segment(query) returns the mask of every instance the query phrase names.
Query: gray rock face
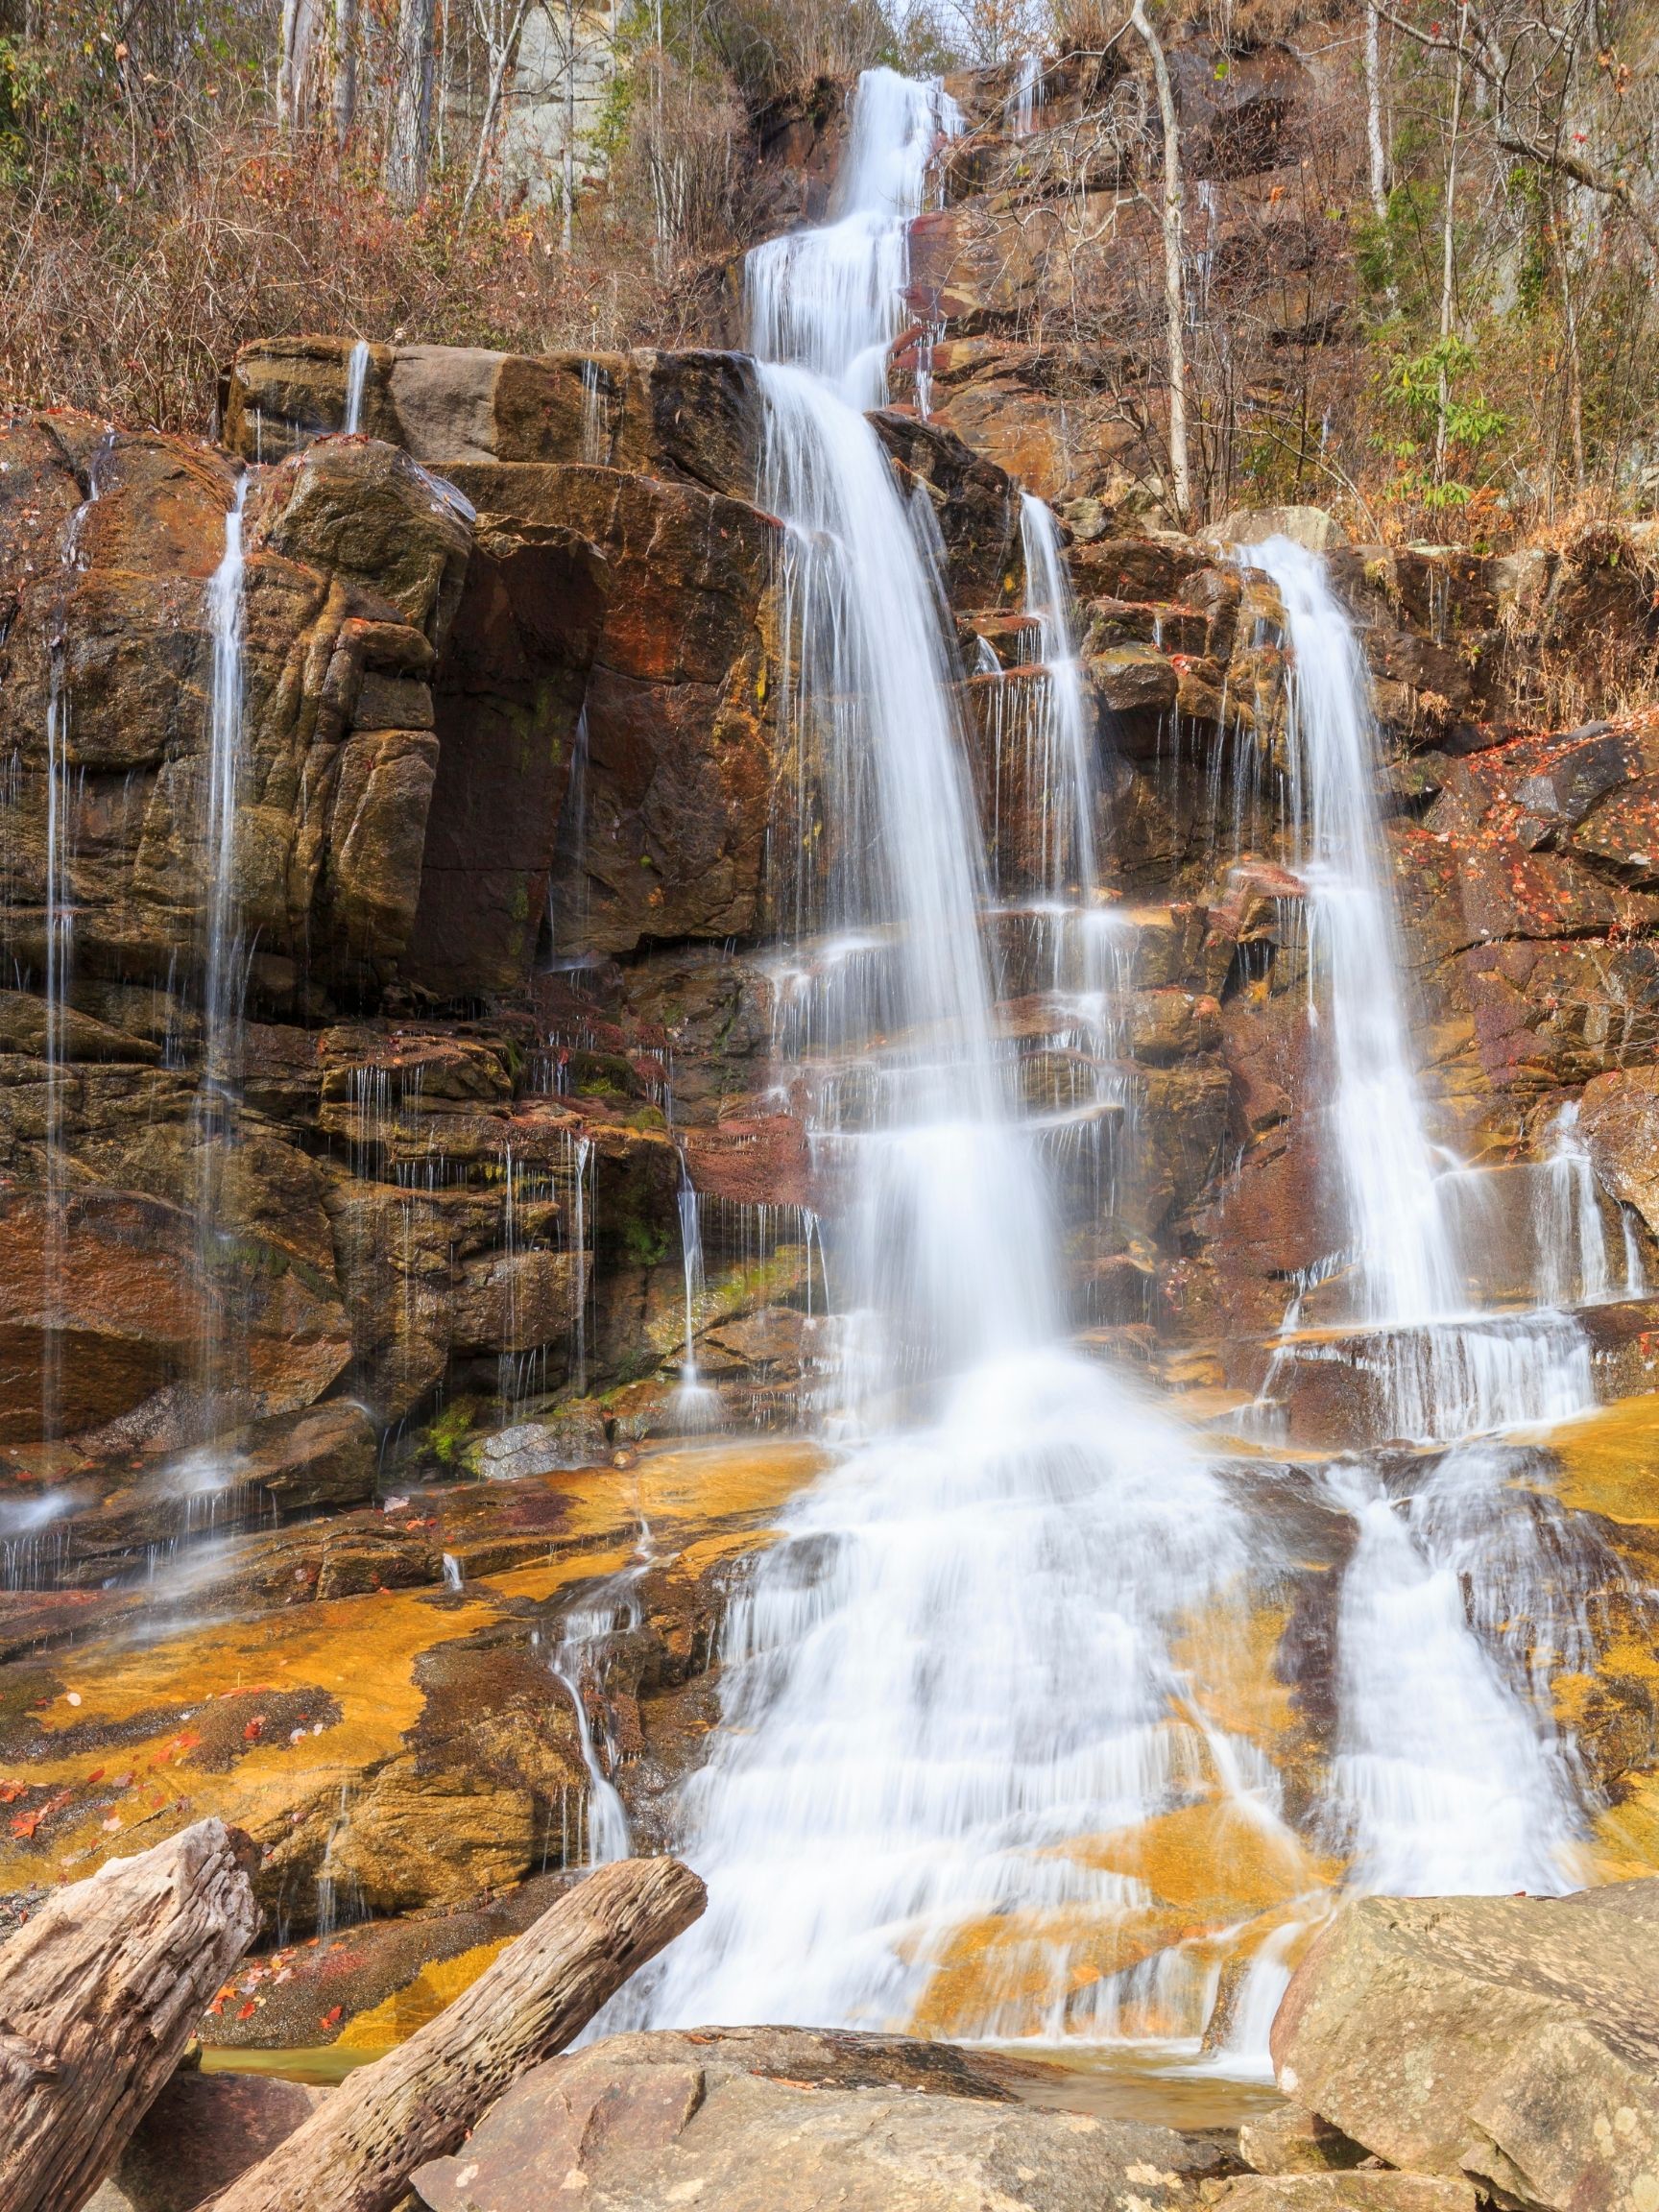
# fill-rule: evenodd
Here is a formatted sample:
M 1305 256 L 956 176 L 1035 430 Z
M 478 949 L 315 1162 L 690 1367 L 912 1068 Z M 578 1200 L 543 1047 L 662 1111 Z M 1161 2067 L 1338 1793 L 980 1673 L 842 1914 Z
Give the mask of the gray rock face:
M 1218 2154 L 1163 2128 L 1024 2106 L 964 2052 L 902 2039 L 780 2029 L 620 2035 L 534 2071 L 493 2109 L 456 2156 L 428 2163 L 414 2176 L 418 2200 L 435 2212 L 526 2212 L 553 2201 L 580 2202 L 589 2212 L 655 2212 L 663 2205 L 693 2203 L 706 2212 L 1164 2212 L 1199 2203 L 1198 2180 L 1218 2171 Z
M 1273 2050 L 1281 2087 L 1392 2165 L 1435 2176 L 1472 2176 L 1507 2204 L 1563 2212 L 1659 2212 L 1659 1879 L 1581 1892 L 1568 1899 L 1366 1900 L 1349 1907 L 1319 1939 L 1294 1978 L 1273 2027 Z

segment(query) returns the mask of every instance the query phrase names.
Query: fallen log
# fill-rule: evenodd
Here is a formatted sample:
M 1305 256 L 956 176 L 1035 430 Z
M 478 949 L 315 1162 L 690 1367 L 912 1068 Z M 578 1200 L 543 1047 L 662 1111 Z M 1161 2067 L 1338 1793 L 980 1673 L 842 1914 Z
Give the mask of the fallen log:
M 565 2047 L 628 1978 L 701 1914 L 707 1900 L 702 1880 L 676 1861 L 629 1860 L 599 1868 L 561 1898 L 465 1992 L 398 2049 L 351 2074 L 292 2136 L 212 2200 L 217 2212 L 386 2212 L 400 2200 L 415 2168 L 453 2151 L 477 2121 L 521 2074 Z
M 95 1876 L 53 1892 L 37 1912 L 0 1948 L 0 2204 L 9 2212 L 78 2212 L 113 2168 L 129 2136 L 172 2073 L 204 2011 L 253 1937 L 259 1914 L 242 1860 L 251 1847 L 220 1820 L 208 1818 L 134 1857 L 108 1862 Z

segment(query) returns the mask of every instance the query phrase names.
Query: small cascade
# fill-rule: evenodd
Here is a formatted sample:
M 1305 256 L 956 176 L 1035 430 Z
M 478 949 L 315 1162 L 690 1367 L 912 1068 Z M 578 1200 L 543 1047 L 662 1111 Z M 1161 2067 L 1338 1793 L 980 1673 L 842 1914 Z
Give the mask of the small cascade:
M 198 1166 L 198 1209 L 203 1312 L 199 1358 L 201 1389 L 210 1403 L 235 1391 L 238 1348 L 226 1310 L 234 1304 L 234 1286 L 226 1280 L 228 1233 L 224 1219 L 223 1186 L 226 1155 L 236 1140 L 245 968 L 235 874 L 235 836 L 243 776 L 244 661 L 245 629 L 243 519 L 249 478 L 241 476 L 227 514 L 225 550 L 207 589 L 207 610 L 211 641 L 203 830 L 203 1058 L 194 1116 Z
M 1466 1446 L 1448 1454 L 1437 1472 L 1408 1500 L 1392 1499 L 1377 1472 L 1361 1463 L 1337 1466 L 1328 1479 L 1334 1502 L 1355 1518 L 1358 1542 L 1343 1580 L 1336 1632 L 1340 1725 L 1328 1799 L 1336 1840 L 1353 1851 L 1355 1885 L 1389 1893 L 1561 1892 L 1577 1885 L 1573 1850 L 1582 1832 L 1570 1759 L 1554 1726 L 1548 1693 L 1552 1668 L 1583 1666 L 1590 1642 L 1536 1617 L 1554 1585 L 1522 1500 L 1503 1497 L 1503 1457 L 1489 1447 Z M 1500 1657 L 1503 1639 L 1529 1628 L 1544 1629 L 1536 1649 L 1517 1655 L 1527 1673 L 1523 1685 L 1509 1679 Z
M 1022 56 L 1008 108 L 1008 121 L 1011 133 L 1016 140 L 1026 138 L 1035 132 L 1037 111 L 1043 102 L 1045 70 L 1041 54 L 1034 50 Z
M 1053 842 L 1048 856 L 1051 893 L 1072 888 L 1092 895 L 1098 881 L 1094 823 L 1097 795 L 1093 708 L 1086 694 L 1078 653 L 1077 625 L 1059 527 L 1046 504 L 1026 492 L 1021 501 L 1022 542 L 1025 568 L 1025 612 L 1037 625 L 1046 677 L 1040 719 L 1041 738 L 1037 787 L 1049 794 Z
M 336 1811 L 327 1834 L 316 1880 L 316 1935 L 323 1941 L 344 1926 L 356 1924 L 369 1916 L 359 1879 L 340 1869 L 340 1856 L 349 1839 L 350 1827 L 350 1784 L 342 1781 Z
M 879 68 L 860 78 L 849 144 L 831 204 L 836 219 L 824 228 L 786 234 L 753 251 L 745 261 L 745 280 L 754 352 L 763 361 L 793 362 L 832 385 L 859 409 L 886 403 L 886 351 L 910 319 L 904 297 L 909 278 L 908 221 L 923 208 L 932 159 L 941 142 L 961 132 L 964 120 L 955 103 L 938 83 L 912 81 Z
M 367 342 L 359 340 L 352 344 L 348 358 L 345 405 L 344 432 L 349 435 L 361 433 L 363 406 L 368 372 L 371 365 L 371 349 Z
M 1326 1128 L 1347 1215 L 1346 1306 L 1364 1341 L 1302 1347 L 1288 1322 L 1283 1357 L 1347 1358 L 1378 1379 L 1384 1435 L 1448 1442 L 1479 1431 L 1561 1420 L 1593 1403 L 1588 1347 L 1578 1323 L 1552 1308 L 1541 1284 L 1533 1315 L 1482 1312 L 1471 1291 L 1473 1269 L 1459 1235 L 1459 1164 L 1433 1146 L 1413 1060 L 1403 974 L 1407 964 L 1394 912 L 1376 795 L 1379 746 L 1359 641 L 1316 556 L 1285 538 L 1248 548 L 1245 559 L 1270 575 L 1284 602 L 1291 648 L 1289 800 L 1299 844 L 1294 862 L 1307 887 L 1310 944 L 1310 1023 L 1324 1043 L 1330 1072 Z
M 610 441 L 599 364 L 590 357 L 584 359 L 581 373 L 583 392 L 581 455 L 584 465 L 602 466 L 610 459 Z
M 549 1660 L 551 1671 L 568 1695 L 588 1780 L 584 1842 L 587 1865 L 602 1865 L 629 1857 L 634 1847 L 627 1811 L 613 1779 L 621 1752 L 611 1728 L 605 1678 L 607 1658 L 614 1639 L 639 1627 L 643 1618 L 639 1587 L 655 1556 L 649 1525 L 641 1522 L 641 1542 L 634 1563 L 600 1583 L 587 1602 L 566 1612 L 562 1619 L 560 1639 Z
M 680 1379 L 669 1403 L 676 1422 L 681 1429 L 707 1430 L 719 1426 L 723 1410 L 718 1393 L 702 1382 L 698 1365 L 695 1337 L 697 1302 L 706 1286 L 698 1197 L 682 1156 L 678 1195 L 678 1211 L 681 1234 L 685 1303 L 685 1338 Z
M 1636 1258 L 1637 1282 L 1631 1283 L 1630 1256 L 1637 1251 L 1625 1221 L 1623 1286 L 1616 1286 L 1594 1166 L 1579 1128 L 1579 1101 L 1571 1099 L 1558 1110 L 1551 1122 L 1533 1217 L 1539 1251 L 1537 1288 L 1542 1302 L 1553 1306 L 1600 1304 L 1617 1295 L 1640 1295 L 1643 1288 L 1639 1253 Z
M 73 965 L 75 909 L 73 880 L 78 793 L 71 766 L 70 713 L 66 670 L 68 595 L 80 565 L 80 541 L 86 516 L 100 495 L 100 470 L 110 446 L 107 438 L 89 465 L 87 494 L 72 514 L 60 547 L 60 563 L 64 582 L 64 599 L 48 640 L 48 685 L 44 769 L 44 858 L 39 971 L 45 1009 L 43 1050 L 44 1067 L 42 1304 L 49 1314 L 61 1309 L 65 1254 L 66 1154 L 64 1141 L 64 1032 Z M 41 1351 L 41 1436 L 53 1441 L 62 1433 L 62 1345 L 58 1331 L 47 1330 Z

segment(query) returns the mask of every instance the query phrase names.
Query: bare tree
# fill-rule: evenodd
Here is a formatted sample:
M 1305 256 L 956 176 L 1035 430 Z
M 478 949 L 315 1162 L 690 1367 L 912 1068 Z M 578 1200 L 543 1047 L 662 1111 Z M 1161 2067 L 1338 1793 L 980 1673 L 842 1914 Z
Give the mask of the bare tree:
M 417 205 L 424 199 L 428 185 L 431 152 L 432 99 L 436 60 L 436 0 L 399 0 L 396 40 L 392 126 L 385 157 L 384 180 L 390 197 L 405 206 Z
M 1177 518 L 1184 525 L 1191 514 L 1191 492 L 1189 455 L 1185 290 L 1183 240 L 1183 194 L 1178 118 L 1170 77 L 1162 42 L 1145 12 L 1144 0 L 1134 0 L 1130 21 L 1147 48 L 1156 86 L 1163 135 L 1162 218 L 1168 361 L 1168 435 L 1171 496 Z
M 360 0 L 336 0 L 332 103 L 334 133 L 338 147 L 344 151 L 349 140 L 355 120 L 357 93 L 357 51 Z
M 1387 162 L 1382 122 L 1380 16 L 1374 0 L 1367 0 L 1365 14 L 1365 67 L 1370 191 L 1374 211 L 1380 223 L 1386 219 L 1388 208 Z
M 516 65 L 521 38 L 534 0 L 520 0 L 498 47 L 493 42 L 489 19 L 482 6 L 476 6 L 479 26 L 491 55 L 492 66 L 486 108 L 480 127 L 473 166 L 463 203 L 460 220 L 464 226 L 469 216 L 484 175 L 493 140 L 507 77 Z
M 321 0 L 283 0 L 280 22 L 280 53 L 276 87 L 276 120 L 280 130 L 302 132 L 313 122 L 325 60 L 325 32 Z

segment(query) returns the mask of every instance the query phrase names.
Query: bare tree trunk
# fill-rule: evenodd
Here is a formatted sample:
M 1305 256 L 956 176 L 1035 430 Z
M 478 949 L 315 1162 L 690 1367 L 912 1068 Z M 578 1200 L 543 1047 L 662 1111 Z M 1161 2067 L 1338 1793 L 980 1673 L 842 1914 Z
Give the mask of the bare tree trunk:
M 349 140 L 355 120 L 357 90 L 357 41 L 360 0 L 336 0 L 332 108 L 336 144 L 343 153 Z
M 631 1975 L 701 1914 L 707 1899 L 702 1882 L 679 1862 L 663 1859 L 625 1861 L 596 1869 L 557 1902 L 464 1993 L 401 2047 L 352 2074 L 293 2135 L 213 2200 L 215 2212 L 391 2212 L 418 2166 L 453 2152 L 481 2116 L 522 2073 L 565 2047 Z
M 1191 516 L 1191 492 L 1189 454 L 1183 228 L 1183 196 L 1178 120 L 1170 78 L 1163 46 L 1145 12 L 1144 0 L 1135 0 L 1130 20 L 1147 48 L 1157 90 L 1164 140 L 1162 218 L 1165 256 L 1169 390 L 1169 453 L 1172 500 L 1178 520 L 1185 525 Z
M 324 28 L 319 0 L 284 0 L 281 18 L 281 45 L 276 90 L 277 126 L 288 132 L 302 132 L 310 127 L 316 102 L 320 54 Z
M 485 114 L 481 124 L 473 166 L 460 213 L 460 222 L 463 227 L 468 221 L 482 180 L 494 132 L 507 76 L 515 64 L 523 29 L 528 17 L 532 0 L 521 0 L 504 44 L 494 59 Z
M 0 2203 L 9 2212 L 78 2212 L 114 2166 L 132 2131 L 173 2071 L 203 2012 L 252 1938 L 259 1916 L 231 1830 L 210 1818 L 131 1859 L 111 1861 L 91 1878 L 53 1892 L 36 1914 L 0 1949 Z
M 1366 11 L 1365 48 L 1365 71 L 1367 101 L 1367 128 L 1370 172 L 1370 192 L 1375 214 L 1380 222 L 1385 221 L 1388 210 L 1387 162 L 1382 125 L 1380 14 L 1374 0 L 1368 0 Z
M 1463 49 L 1467 27 L 1468 0 L 1463 0 L 1460 16 L 1444 203 L 1442 274 L 1439 330 L 1441 354 L 1437 382 L 1437 412 L 1434 472 L 1436 486 L 1444 482 L 1450 389 L 1446 350 L 1453 329 L 1455 291 L 1455 219 L 1458 156 L 1464 84 Z
M 1556 220 L 1559 272 L 1567 344 L 1567 397 L 1574 466 L 1574 492 L 1582 493 L 1586 477 L 1583 425 L 1582 383 L 1576 301 L 1573 284 L 1570 258 L 1570 227 L 1564 207 Z
M 432 96 L 435 69 L 436 0 L 399 0 L 396 51 L 393 123 L 385 161 L 385 184 L 394 200 L 406 206 L 419 205 L 426 194 L 430 167 Z
M 562 248 L 567 257 L 572 251 L 573 231 L 576 44 L 574 0 L 565 0 L 565 112 L 563 156 L 563 204 Z

